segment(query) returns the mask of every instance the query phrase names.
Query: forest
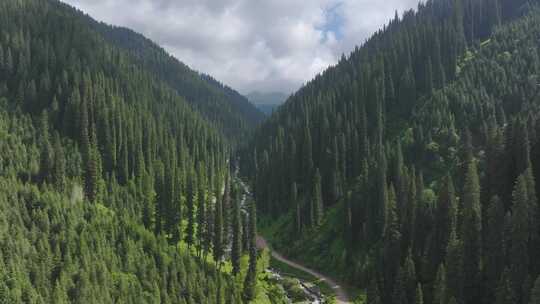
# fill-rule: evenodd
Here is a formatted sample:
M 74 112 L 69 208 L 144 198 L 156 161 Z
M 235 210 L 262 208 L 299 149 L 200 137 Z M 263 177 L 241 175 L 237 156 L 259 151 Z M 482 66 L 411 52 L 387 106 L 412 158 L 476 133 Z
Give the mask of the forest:
M 295 92 L 267 118 L 240 93 L 206 74 L 193 70 L 149 39 L 129 29 L 107 25 L 58 0 L 6 0 L 0 2 L 0 303 L 153 303 L 290 304 L 290 290 L 267 272 L 272 259 L 268 249 L 257 247 L 258 236 L 272 242 L 272 249 L 336 279 L 354 291 L 356 303 L 383 304 L 475 304 L 479 303 L 540 304 L 540 134 L 540 2 L 533 0 L 428 0 L 394 18 L 367 41 Z
M 244 146 L 242 155 L 246 160 L 245 172 L 253 181 L 264 234 L 271 236 L 275 246 L 287 254 L 334 275 L 365 291 L 367 303 L 538 303 L 540 288 L 538 263 L 540 222 L 538 194 L 540 187 L 540 127 L 538 95 L 540 14 L 536 1 L 462 0 L 433 0 L 419 5 L 418 9 L 397 17 L 360 47 L 299 90 L 260 127 L 250 143 Z
M 191 70 L 144 37 L 128 30 L 99 23 L 68 5 L 52 0 L 0 1 L 0 250 L 0 303 L 240 303 L 262 298 L 261 303 L 270 303 L 267 295 L 274 286 L 258 278 L 262 265 L 255 245 L 256 225 L 253 201 L 247 201 L 242 207 L 238 179 L 229 160 L 236 142 L 251 131 L 263 116 L 240 94 L 210 77 Z M 277 289 L 272 303 L 282 303 L 283 297 Z

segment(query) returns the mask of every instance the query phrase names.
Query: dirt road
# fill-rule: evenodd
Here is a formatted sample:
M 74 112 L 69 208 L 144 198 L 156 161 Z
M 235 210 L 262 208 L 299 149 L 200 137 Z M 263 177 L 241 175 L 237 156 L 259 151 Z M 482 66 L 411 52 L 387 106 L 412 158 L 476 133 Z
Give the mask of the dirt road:
M 347 293 L 340 285 L 330 278 L 306 267 L 302 265 L 288 259 L 272 249 L 271 253 L 274 258 L 293 267 L 310 274 L 318 278 L 319 280 L 324 281 L 333 289 L 336 295 L 336 299 L 338 304 L 352 304 L 353 302 L 350 298 Z M 258 248 L 262 249 L 268 247 L 266 240 L 260 236 L 257 236 L 257 244 Z

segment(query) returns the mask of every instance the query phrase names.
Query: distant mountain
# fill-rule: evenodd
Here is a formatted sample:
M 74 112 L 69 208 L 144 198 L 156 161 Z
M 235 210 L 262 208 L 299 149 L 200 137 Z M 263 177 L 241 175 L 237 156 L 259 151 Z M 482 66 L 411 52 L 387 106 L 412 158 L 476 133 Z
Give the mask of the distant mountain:
M 246 96 L 250 102 L 254 104 L 259 110 L 268 115 L 272 113 L 274 109 L 285 102 L 288 96 L 284 93 L 280 92 L 261 92 L 255 91 L 250 93 Z

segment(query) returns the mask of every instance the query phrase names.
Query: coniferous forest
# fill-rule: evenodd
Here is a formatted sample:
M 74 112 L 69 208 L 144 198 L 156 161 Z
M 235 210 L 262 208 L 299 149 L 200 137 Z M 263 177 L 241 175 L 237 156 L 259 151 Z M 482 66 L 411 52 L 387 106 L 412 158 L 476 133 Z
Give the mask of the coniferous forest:
M 414 304 L 540 303 L 540 14 L 539 0 L 428 0 L 392 20 L 351 53 L 298 90 L 267 119 L 239 93 L 206 74 L 196 72 L 145 37 L 126 28 L 108 26 L 57 0 L 4 0 L 0 2 L 0 303 L 184 303 L 189 304 L 290 303 L 290 292 L 266 273 L 271 255 L 266 248 L 257 248 L 259 235 L 271 241 L 273 249 L 337 279 L 353 291 L 358 304 Z
M 221 210 L 229 210 L 232 196 L 238 202 L 239 190 L 228 161 L 235 143 L 258 124 L 262 116 L 244 97 L 210 77 L 192 71 L 145 38 L 128 30 L 100 24 L 65 4 L 52 0 L 9 0 L 0 2 L 0 265 L 0 303 L 242 303 L 256 297 L 256 278 L 252 274 L 243 288 L 248 266 L 256 270 L 256 256 L 249 261 L 250 239 L 256 235 L 235 230 L 235 272 L 221 270 L 224 264 L 230 263 L 224 252 L 230 241 L 227 228 L 234 219 L 238 227 L 248 226 L 253 220 L 247 215 L 222 214 Z
M 365 291 L 367 303 L 537 303 L 540 286 L 538 258 L 540 251 L 540 216 L 539 209 L 540 173 L 539 58 L 540 12 L 537 1 L 463 0 L 432 0 L 419 5 L 418 9 L 396 17 L 363 45 L 295 93 L 257 132 L 242 154 L 246 161 L 245 173 L 252 178 L 260 212 L 266 216 L 264 229 L 273 236 L 276 247 Z

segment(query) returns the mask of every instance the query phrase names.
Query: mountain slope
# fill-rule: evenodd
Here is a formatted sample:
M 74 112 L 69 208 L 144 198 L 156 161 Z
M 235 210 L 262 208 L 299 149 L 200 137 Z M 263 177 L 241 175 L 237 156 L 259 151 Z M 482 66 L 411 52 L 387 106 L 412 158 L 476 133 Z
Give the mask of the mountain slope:
M 262 121 L 264 117 L 245 97 L 232 89 L 220 83 L 209 75 L 201 74 L 191 69 L 186 65 L 167 53 L 164 49 L 142 35 L 124 27 L 116 27 L 101 23 L 79 13 L 67 5 L 59 4 L 68 10 L 73 10 L 73 14 L 80 14 L 80 18 L 103 36 L 107 41 L 129 53 L 138 65 L 149 71 L 156 79 L 165 83 L 173 89 L 205 117 L 216 124 L 216 128 L 223 132 L 234 141 L 244 137 Z
M 285 300 L 275 285 L 264 283 L 257 267 L 257 251 L 248 260 L 247 251 L 255 246 L 236 246 L 235 258 L 225 257 L 223 250 L 233 241 L 227 232 L 235 219 L 235 240 L 239 241 L 239 234 L 253 219 L 223 216 L 217 222 L 221 210 L 228 210 L 238 199 L 231 193 L 229 155 L 232 141 L 224 136 L 219 121 L 211 121 L 165 81 L 156 76 L 129 51 L 112 43 L 90 25 L 87 18 L 69 7 L 52 0 L 7 0 L 0 3 L 0 303 L 243 303 L 255 297 L 265 303 Z M 248 132 L 239 119 L 228 126 Z M 236 94 L 221 87 L 216 94 Z M 234 276 L 230 270 L 230 262 L 238 266 Z M 244 235 L 246 242 L 255 238 Z
M 263 235 L 272 235 L 272 243 L 285 252 L 324 270 L 341 276 L 366 290 L 369 303 L 489 303 L 496 300 L 527 304 L 533 283 L 540 273 L 536 260 L 540 219 L 538 211 L 539 142 L 538 61 L 540 46 L 537 39 L 540 17 L 534 1 L 454 1 L 430 1 L 420 6 L 418 12 L 407 12 L 402 19 L 397 18 L 360 48 L 308 84 L 288 100 L 256 133 L 252 142 L 254 147 L 242 155 L 249 160 L 244 172 L 253 178 L 259 208 L 266 218 L 262 221 Z

